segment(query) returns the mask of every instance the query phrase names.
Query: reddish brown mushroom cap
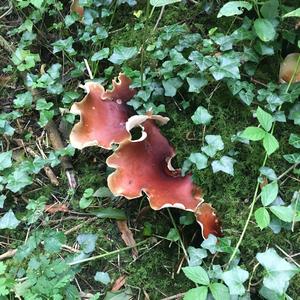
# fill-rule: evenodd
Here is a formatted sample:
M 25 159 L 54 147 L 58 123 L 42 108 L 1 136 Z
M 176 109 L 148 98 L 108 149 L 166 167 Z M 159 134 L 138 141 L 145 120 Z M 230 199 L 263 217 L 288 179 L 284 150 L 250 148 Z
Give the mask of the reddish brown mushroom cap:
M 191 175 L 181 176 L 181 170 L 175 169 L 171 166 L 171 160 L 175 155 L 174 148 L 170 145 L 168 141 L 161 133 L 154 120 L 158 120 L 162 123 L 166 123 L 166 119 L 159 116 L 134 116 L 129 119 L 126 126 L 129 130 L 136 126 L 142 126 L 144 133 L 141 138 L 135 141 L 129 140 L 122 143 L 114 153 L 107 160 L 107 165 L 117 170 L 108 177 L 108 185 L 113 194 L 117 196 L 123 196 L 129 199 L 141 197 L 143 192 L 148 196 L 149 202 L 151 207 L 156 210 L 166 207 L 174 207 L 185 210 L 194 212 L 198 222 L 201 226 L 203 235 L 206 239 L 210 233 L 217 236 L 221 236 L 221 230 L 219 222 L 214 210 L 211 205 L 203 202 L 201 191 L 192 181 Z
M 106 149 L 111 149 L 113 143 L 120 143 L 131 136 L 125 127 L 126 122 L 129 116 L 129 109 L 126 103 L 129 99 L 133 97 L 135 93 L 134 89 L 129 88 L 131 81 L 120 73 L 119 79 L 119 83 L 113 82 L 113 90 L 105 91 L 102 85 L 92 82 L 87 82 L 85 86 L 87 93 L 86 97 L 80 102 L 74 103 L 71 108 L 71 112 L 80 115 L 80 121 L 74 126 L 70 135 L 70 143 L 76 148 L 81 149 L 85 147 L 97 145 Z
M 295 71 L 295 75 L 292 82 L 294 83 L 296 82 L 300 82 L 300 63 L 297 68 L 297 62 L 299 58 L 300 54 L 300 53 L 292 53 L 288 55 L 287 55 L 280 65 L 279 79 L 281 83 L 287 83 L 291 80 L 294 73 Z
M 132 118 L 140 117 L 141 121 L 145 121 L 141 124 L 147 136 L 143 140 L 133 141 L 129 140 L 119 146 L 115 153 L 107 159 L 107 164 L 111 167 L 118 169 L 108 177 L 108 185 L 113 194 L 125 197 L 129 199 L 137 198 L 141 196 L 143 191 L 147 194 L 151 207 L 156 210 L 165 207 L 176 207 L 193 211 L 202 200 L 200 192 L 193 184 L 190 175 L 184 177 L 180 176 L 180 170 L 176 170 L 171 167 L 170 162 L 171 158 L 175 155 L 175 151 L 168 141 L 160 132 L 159 128 L 155 125 L 154 116 L 150 117 L 144 116 L 135 116 L 128 120 L 127 124 L 132 122 Z M 138 121 L 135 125 L 138 126 Z
M 209 203 L 205 203 L 203 202 L 197 208 L 195 212 L 196 219 L 197 221 L 200 225 L 202 229 L 202 234 L 204 238 L 208 238 L 209 233 L 219 237 L 223 235 L 221 227 L 220 222 L 217 216 L 214 208 Z

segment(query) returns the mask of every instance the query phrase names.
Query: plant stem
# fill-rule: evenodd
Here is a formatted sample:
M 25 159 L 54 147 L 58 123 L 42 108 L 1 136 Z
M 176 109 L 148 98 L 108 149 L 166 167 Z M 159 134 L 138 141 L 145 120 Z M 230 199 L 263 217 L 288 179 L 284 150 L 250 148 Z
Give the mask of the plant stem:
M 244 237 L 251 218 L 253 213 L 254 207 L 255 204 L 258 198 L 259 182 L 257 182 L 257 183 L 254 195 L 250 206 L 250 210 L 245 224 L 241 235 L 227 264 L 225 269 L 227 269 L 234 258 L 238 250 L 238 249 L 242 242 Z M 299 55 L 295 69 L 286 89 L 286 93 L 288 92 L 296 74 L 298 67 L 300 63 L 300 57 Z M 265 166 L 268 156 L 266 152 L 262 166 Z M 273 134 L 275 127 L 275 121 L 272 126 L 271 133 L 272 134 Z M 278 110 L 279 112 L 281 109 L 282 105 L 281 105 Z
M 174 228 L 177 232 L 179 239 L 180 244 L 182 248 L 186 259 L 189 264 L 189 257 L 186 250 L 183 242 L 178 229 L 174 219 L 169 208 L 167 208 L 168 212 Z
M 243 239 L 250 221 L 254 208 L 255 203 L 256 203 L 258 191 L 259 189 L 259 181 L 256 186 L 256 187 L 252 202 L 250 206 L 250 210 L 245 224 L 243 230 L 231 256 L 227 264 L 225 269 L 227 269 L 234 258 Z M 266 154 L 265 158 L 267 156 Z
M 141 89 L 143 89 L 143 84 L 144 66 L 144 50 L 146 39 L 146 34 L 148 31 L 148 23 L 150 18 L 149 16 L 150 2 L 149 0 L 147 1 L 146 14 L 146 18 L 144 30 L 143 39 L 141 49 L 141 58 L 140 67 L 141 79 L 140 77 L 141 83 Z

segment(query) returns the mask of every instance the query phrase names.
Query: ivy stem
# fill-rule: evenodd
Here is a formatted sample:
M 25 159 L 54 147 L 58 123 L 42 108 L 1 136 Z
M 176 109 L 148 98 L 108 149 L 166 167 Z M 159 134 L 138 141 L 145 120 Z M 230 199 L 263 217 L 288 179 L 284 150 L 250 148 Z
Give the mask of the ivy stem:
M 250 220 L 252 216 L 255 204 L 258 198 L 258 192 L 260 183 L 258 182 L 257 181 L 255 192 L 250 206 L 250 210 L 245 224 L 243 230 L 230 258 L 227 264 L 225 269 L 228 269 L 238 250 L 242 242 L 249 224 Z M 288 85 L 286 89 L 286 93 L 288 92 L 291 85 L 293 81 L 300 63 L 300 57 L 299 55 L 295 69 L 292 76 L 289 81 Z M 266 163 L 268 158 L 268 154 L 266 152 L 262 166 L 263 167 L 264 167 Z M 275 121 L 272 125 L 271 133 L 273 136 L 273 134 L 275 127 Z M 283 105 L 280 105 L 278 111 L 280 111 L 282 106 Z

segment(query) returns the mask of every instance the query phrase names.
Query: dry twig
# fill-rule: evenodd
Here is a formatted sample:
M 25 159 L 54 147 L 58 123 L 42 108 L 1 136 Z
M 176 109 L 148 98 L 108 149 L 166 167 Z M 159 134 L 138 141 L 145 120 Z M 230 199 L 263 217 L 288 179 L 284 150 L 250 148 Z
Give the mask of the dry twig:
M 5 259 L 13 257 L 16 253 L 17 251 L 17 249 L 11 249 L 6 252 L 0 255 L 0 261 Z

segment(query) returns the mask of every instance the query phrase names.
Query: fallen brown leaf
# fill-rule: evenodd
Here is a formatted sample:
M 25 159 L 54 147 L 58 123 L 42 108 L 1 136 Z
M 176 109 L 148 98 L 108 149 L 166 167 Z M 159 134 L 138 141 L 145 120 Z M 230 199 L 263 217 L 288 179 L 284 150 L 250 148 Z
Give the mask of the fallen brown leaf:
M 123 287 L 126 282 L 126 277 L 127 279 L 126 275 L 122 275 L 118 278 L 117 278 L 113 285 L 112 289 L 110 290 L 113 292 L 117 291 Z
M 126 245 L 132 247 L 136 245 L 136 243 L 133 237 L 133 235 L 130 229 L 128 228 L 126 219 L 123 221 L 117 221 L 117 225 L 122 235 L 121 236 Z M 136 247 L 135 246 L 132 250 L 132 254 L 134 258 L 137 258 L 138 256 L 138 252 Z
M 81 18 L 84 16 L 84 8 L 79 5 L 79 0 L 73 0 L 71 6 L 70 5 L 70 10 L 71 12 L 75 12 L 79 14 Z
M 45 212 L 52 214 L 56 213 L 57 212 L 69 212 L 69 209 L 67 205 L 66 204 L 58 203 L 54 203 L 56 204 L 46 205 L 45 204 L 45 209 L 44 207 Z

